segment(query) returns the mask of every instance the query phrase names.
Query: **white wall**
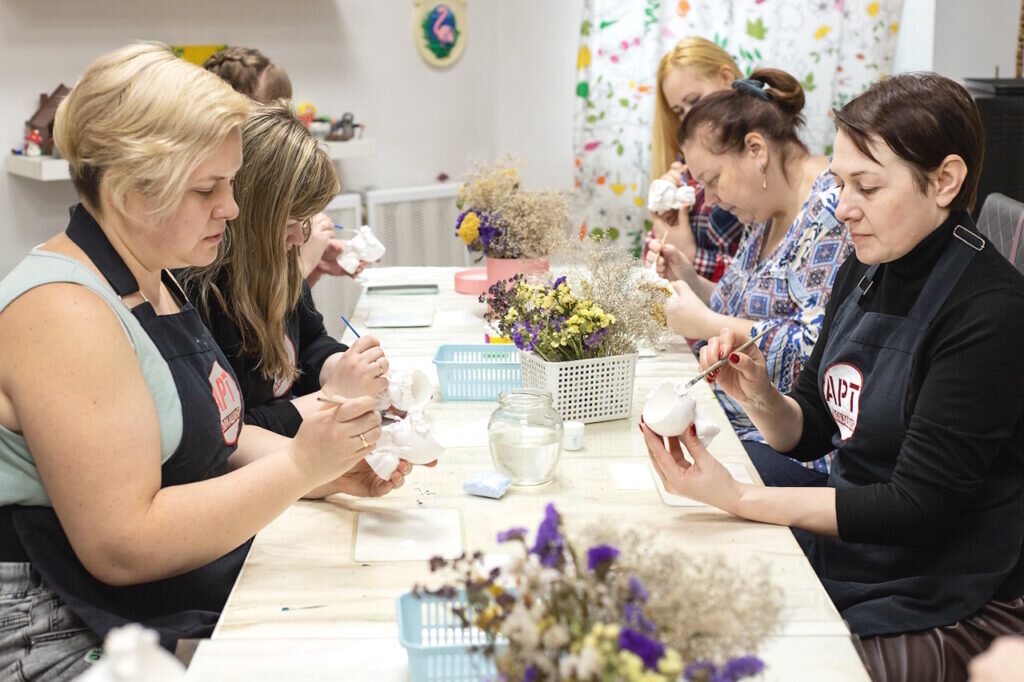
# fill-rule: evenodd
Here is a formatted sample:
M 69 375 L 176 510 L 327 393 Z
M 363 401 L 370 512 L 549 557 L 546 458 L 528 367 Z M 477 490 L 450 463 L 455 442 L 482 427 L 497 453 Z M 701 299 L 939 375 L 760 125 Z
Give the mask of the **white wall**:
M 573 78 L 582 0 L 553 3 L 543 0 L 469 0 L 467 44 L 460 62 L 447 70 L 435 70 L 421 61 L 412 41 L 412 3 L 407 0 L 307 0 L 285 3 L 275 0 L 180 0 L 164 3 L 112 0 L 94 3 L 77 0 L 4 0 L 0 5 L 0 140 L 3 151 L 20 144 L 23 122 L 34 111 L 38 95 L 62 82 L 71 86 L 85 65 L 100 53 L 135 39 L 153 39 L 175 44 L 232 44 L 257 46 L 286 69 L 293 83 L 296 99 L 313 101 L 321 111 L 337 115 L 351 110 L 377 143 L 374 156 L 341 163 L 342 179 L 347 189 L 380 188 L 432 183 L 441 171 L 455 178 L 474 160 L 488 160 L 508 150 L 526 157 L 528 186 L 572 187 L 572 138 Z M 6 273 L 30 247 L 63 228 L 74 193 L 69 182 L 41 183 L 0 172 L 0 276 Z
M 1001 77 L 1013 77 L 1017 37 L 1021 7 L 1021 0 L 975 0 L 971 2 L 960 0 L 935 0 L 934 70 L 957 80 L 967 77 L 993 77 L 998 64 Z
M 903 5 L 900 22 L 900 30 L 893 65 L 893 73 L 899 73 L 910 71 L 929 71 L 934 69 L 935 20 L 935 8 L 936 0 L 903 0 Z
M 894 62 L 894 72 L 918 70 L 932 70 L 960 81 L 966 77 L 994 77 L 996 64 L 1002 77 L 1013 77 L 1016 42 L 1021 6 L 1020 0 L 976 0 L 970 3 L 959 0 L 904 0 L 899 41 Z

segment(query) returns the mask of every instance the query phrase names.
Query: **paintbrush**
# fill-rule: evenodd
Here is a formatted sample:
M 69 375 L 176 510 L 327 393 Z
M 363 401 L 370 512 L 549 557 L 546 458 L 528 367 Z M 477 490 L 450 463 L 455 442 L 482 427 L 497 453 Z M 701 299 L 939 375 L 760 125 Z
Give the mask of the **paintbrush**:
M 728 362 L 728 356 L 714 363 L 685 384 L 684 390 L 688 390 L 711 373 L 725 366 Z M 769 327 L 750 339 L 749 339 L 731 352 L 735 353 L 742 352 L 753 344 L 759 341 L 769 331 L 775 327 Z
M 317 396 L 318 401 L 338 406 L 343 405 L 345 401 L 343 399 L 331 398 L 324 396 Z M 399 421 L 404 418 L 389 412 L 382 412 L 381 415 L 382 419 Z

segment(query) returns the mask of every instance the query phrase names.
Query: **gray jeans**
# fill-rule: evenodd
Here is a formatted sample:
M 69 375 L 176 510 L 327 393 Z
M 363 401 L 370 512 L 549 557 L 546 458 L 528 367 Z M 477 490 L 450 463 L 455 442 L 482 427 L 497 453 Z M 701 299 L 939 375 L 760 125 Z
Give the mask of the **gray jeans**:
M 69 680 L 85 672 L 92 664 L 85 658 L 93 648 L 101 646 L 102 642 L 41 579 L 30 563 L 0 563 L 0 680 Z

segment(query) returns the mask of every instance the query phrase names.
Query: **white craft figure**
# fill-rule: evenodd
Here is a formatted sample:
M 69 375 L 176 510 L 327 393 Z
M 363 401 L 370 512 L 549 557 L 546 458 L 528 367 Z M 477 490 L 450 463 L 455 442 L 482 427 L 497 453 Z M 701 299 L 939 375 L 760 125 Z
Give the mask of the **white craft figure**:
M 681 436 L 691 424 L 695 425 L 698 439 L 707 448 L 713 439 L 720 432 L 719 428 L 703 408 L 686 393 L 685 383 L 665 381 L 655 386 L 650 393 L 642 413 L 644 423 L 655 433 L 664 437 Z
M 179 682 L 185 680 L 185 668 L 174 656 L 159 646 L 157 633 L 138 624 L 133 623 L 110 630 L 104 641 L 102 658 L 85 673 L 77 678 L 77 682 L 138 682 L 144 680 L 148 682 Z
M 368 464 L 380 478 L 388 480 L 397 468 L 400 460 L 404 459 L 413 464 L 427 464 L 435 460 L 442 447 L 432 436 L 430 422 L 422 412 L 432 397 L 431 384 L 427 375 L 418 370 L 411 369 L 400 372 L 390 371 L 386 376 L 389 385 L 387 390 L 377 395 L 376 408 L 381 411 L 392 407 L 407 413 L 403 419 L 384 424 L 381 428 L 382 433 L 372 453 L 365 458 Z
M 695 189 L 685 184 L 678 187 L 670 181 L 660 178 L 651 182 L 648 199 L 648 209 L 655 213 L 663 213 L 667 211 L 681 209 L 685 206 L 692 206 L 695 201 Z
M 354 274 L 358 269 L 361 263 L 374 263 L 378 261 L 384 256 L 386 249 L 382 243 L 377 239 L 368 226 L 364 225 L 358 231 L 357 235 L 347 243 L 344 250 L 337 260 L 340 267 L 350 274 Z

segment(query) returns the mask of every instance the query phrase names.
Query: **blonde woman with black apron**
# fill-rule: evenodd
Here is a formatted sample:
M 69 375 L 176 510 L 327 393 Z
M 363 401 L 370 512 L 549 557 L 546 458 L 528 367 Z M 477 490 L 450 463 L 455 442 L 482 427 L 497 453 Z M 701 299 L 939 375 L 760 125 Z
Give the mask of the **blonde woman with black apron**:
M 134 44 L 100 57 L 91 64 L 57 111 L 54 136 L 69 165 L 82 204 L 74 209 L 68 229 L 36 248 L 0 282 L 0 679 L 70 679 L 88 667 L 92 651 L 111 628 L 134 621 L 156 630 L 164 647 L 173 650 L 178 639 L 209 636 L 241 566 L 253 535 L 300 497 L 346 490 L 369 495 L 385 492 L 402 479 L 365 483 L 361 490 L 345 477 L 371 451 L 380 433 L 372 398 L 356 398 L 308 417 L 293 440 L 242 425 L 243 403 L 231 366 L 167 270 L 211 263 L 228 223 L 237 213 L 230 182 L 241 164 L 241 131 L 251 104 L 214 75 L 180 59 L 165 45 Z

